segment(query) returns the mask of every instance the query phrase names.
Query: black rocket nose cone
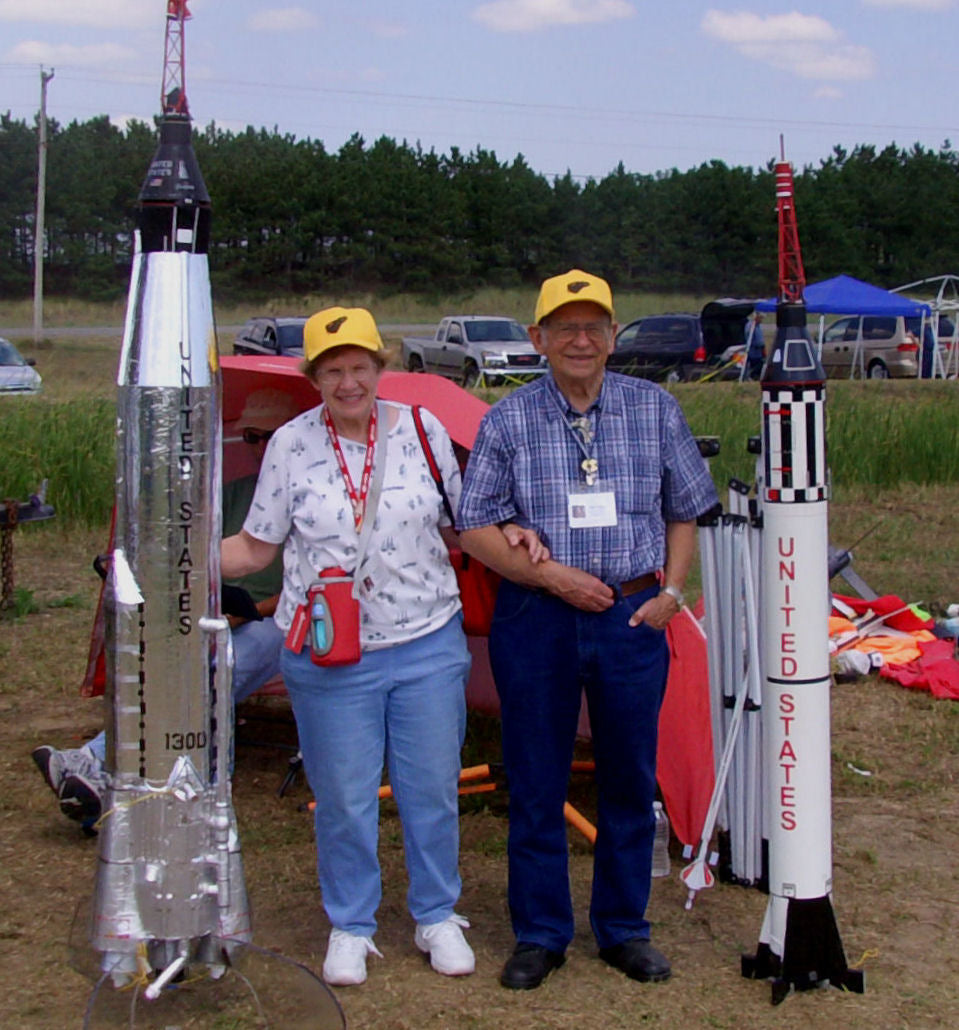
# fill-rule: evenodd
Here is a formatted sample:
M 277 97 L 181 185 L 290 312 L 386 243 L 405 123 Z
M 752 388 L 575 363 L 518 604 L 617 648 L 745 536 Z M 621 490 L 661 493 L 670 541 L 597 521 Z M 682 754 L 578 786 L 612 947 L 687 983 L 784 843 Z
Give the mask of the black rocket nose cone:
M 188 116 L 176 115 L 166 115 L 161 119 L 158 145 L 140 191 L 140 202 L 195 206 L 209 205 L 210 199 L 193 149 L 191 121 Z
M 762 385 L 789 385 L 822 384 L 826 378 L 818 357 L 816 348 L 810 339 L 806 327 L 806 311 L 804 303 L 790 303 L 780 302 L 777 306 L 777 330 L 773 347 L 762 372 Z
M 138 221 L 143 252 L 181 250 L 197 253 L 208 252 L 210 228 L 210 199 L 192 145 L 191 120 L 187 114 L 165 114 L 160 123 L 159 142 L 140 191 Z

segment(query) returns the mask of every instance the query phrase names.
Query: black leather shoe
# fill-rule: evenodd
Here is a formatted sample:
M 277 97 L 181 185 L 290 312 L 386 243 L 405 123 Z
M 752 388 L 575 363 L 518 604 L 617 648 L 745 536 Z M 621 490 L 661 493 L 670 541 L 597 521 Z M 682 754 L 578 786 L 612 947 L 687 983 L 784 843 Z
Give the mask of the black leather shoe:
M 528 990 L 538 988 L 552 970 L 564 965 L 565 957 L 563 952 L 551 951 L 541 946 L 528 943 L 518 943 L 510 959 L 506 963 L 501 974 L 500 981 L 503 987 L 519 990 Z
M 665 956 L 646 939 L 633 938 L 608 948 L 601 948 L 598 953 L 603 960 L 635 980 L 643 982 L 657 982 L 667 980 L 671 974 L 671 966 Z

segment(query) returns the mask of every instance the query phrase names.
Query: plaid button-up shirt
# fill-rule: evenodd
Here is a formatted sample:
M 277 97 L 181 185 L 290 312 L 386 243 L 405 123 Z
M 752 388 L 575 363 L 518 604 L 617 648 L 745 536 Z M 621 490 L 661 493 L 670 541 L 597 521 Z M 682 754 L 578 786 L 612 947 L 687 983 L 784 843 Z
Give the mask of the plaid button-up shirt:
M 585 454 L 570 423 L 581 415 L 570 406 L 549 373 L 494 405 L 484 417 L 468 464 L 456 525 L 461 531 L 512 521 L 535 530 L 558 562 L 585 570 L 613 586 L 662 567 L 666 558 L 665 531 L 667 522 L 692 520 L 717 503 L 716 489 L 678 403 L 669 393 L 649 381 L 606 372 L 599 397 L 587 413 L 593 438 L 589 453 L 598 463 L 597 489 L 615 493 L 617 525 L 570 529 L 568 517 L 568 495 L 587 490 L 582 463 Z

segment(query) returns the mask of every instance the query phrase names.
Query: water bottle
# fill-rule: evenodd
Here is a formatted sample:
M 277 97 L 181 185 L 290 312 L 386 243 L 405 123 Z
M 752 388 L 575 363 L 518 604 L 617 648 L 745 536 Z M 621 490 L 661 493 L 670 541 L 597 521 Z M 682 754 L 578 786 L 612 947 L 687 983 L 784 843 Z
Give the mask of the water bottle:
M 652 862 L 652 877 L 660 877 L 669 875 L 670 869 L 670 861 L 668 848 L 669 840 L 669 822 L 668 817 L 660 801 L 654 801 L 653 805 L 655 821 L 655 827 Z

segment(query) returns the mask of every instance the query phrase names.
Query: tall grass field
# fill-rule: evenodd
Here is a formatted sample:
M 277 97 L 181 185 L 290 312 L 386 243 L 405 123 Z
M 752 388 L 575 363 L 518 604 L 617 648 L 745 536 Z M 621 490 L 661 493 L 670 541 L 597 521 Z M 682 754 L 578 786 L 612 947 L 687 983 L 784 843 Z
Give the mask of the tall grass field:
M 959 406 L 955 381 L 831 381 L 827 387 L 828 457 L 835 491 L 870 491 L 905 484 L 953 484 L 959 482 Z M 98 526 L 107 523 L 112 503 L 115 459 L 115 406 L 108 382 L 99 394 L 82 393 L 67 401 L 50 400 L 42 394 L 34 397 L 0 397 L 0 498 L 26 499 L 45 479 L 49 481 L 47 501 L 55 506 L 60 525 Z M 720 453 L 709 465 L 722 496 L 731 477 L 753 482 L 756 458 L 747 452 L 747 439 L 760 433 L 760 391 L 756 383 L 690 383 L 672 387 L 695 434 L 719 437 Z M 81 360 L 88 364 L 105 360 L 85 354 Z M 65 358 L 56 360 L 60 373 L 66 368 Z
M 450 313 L 494 314 L 513 317 L 525 325 L 532 320 L 538 290 L 528 287 L 485 288 L 437 298 L 403 293 L 380 296 L 369 293 L 317 293 L 294 297 L 278 297 L 253 303 L 215 304 L 215 316 L 218 326 L 237 325 L 256 315 L 309 315 L 322 308 L 338 304 L 365 307 L 372 311 L 380 324 L 397 323 L 407 324 L 434 323 Z M 126 302 L 97 303 L 75 298 L 53 298 L 46 299 L 44 306 L 44 325 L 59 328 L 122 325 Z M 674 293 L 650 293 L 635 291 L 616 291 L 617 319 L 621 325 L 643 315 L 663 312 L 697 312 L 713 297 Z M 0 300 L 0 327 L 32 326 L 32 300 Z M 30 329 L 23 328 L 23 338 L 30 336 Z

